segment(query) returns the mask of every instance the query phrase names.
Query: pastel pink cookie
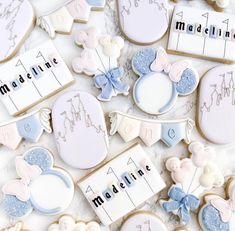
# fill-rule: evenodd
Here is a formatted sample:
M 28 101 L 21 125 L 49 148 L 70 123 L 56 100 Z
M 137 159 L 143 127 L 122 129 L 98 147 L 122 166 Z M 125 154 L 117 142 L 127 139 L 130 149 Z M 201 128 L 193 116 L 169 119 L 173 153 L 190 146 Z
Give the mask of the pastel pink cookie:
M 135 213 L 128 218 L 123 224 L 120 231 L 167 231 L 167 229 L 164 223 L 154 214 L 149 212 L 141 211 L 136 213 Z
M 109 143 L 108 142 L 108 137 L 103 112 L 99 101 L 94 97 L 88 93 L 77 91 L 71 91 L 64 94 L 57 99 L 52 110 L 52 119 L 55 139 L 59 153 L 64 162 L 73 167 L 81 169 L 86 169 L 94 167 L 103 161 L 106 157 L 108 150 Z
M 231 65 L 222 65 L 214 68 L 205 74 L 201 81 L 200 88 L 198 108 L 198 123 L 202 133 L 208 140 L 214 143 L 221 144 L 227 144 L 235 142 L 235 93 L 235 66 Z

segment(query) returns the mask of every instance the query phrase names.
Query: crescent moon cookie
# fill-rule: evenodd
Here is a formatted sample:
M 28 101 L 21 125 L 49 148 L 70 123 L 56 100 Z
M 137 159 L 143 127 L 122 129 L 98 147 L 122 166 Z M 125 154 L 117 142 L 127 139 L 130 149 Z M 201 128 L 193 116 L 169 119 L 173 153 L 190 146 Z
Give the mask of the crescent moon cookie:
M 147 48 L 136 53 L 132 60 L 132 67 L 134 71 L 139 77 L 134 86 L 133 93 L 133 97 L 136 104 L 140 109 L 147 113 L 157 115 L 165 113 L 172 109 L 176 103 L 177 99 L 179 95 L 185 96 L 191 94 L 197 87 L 199 80 L 199 76 L 197 71 L 193 68 L 191 64 L 188 60 L 184 60 L 171 64 L 169 63 L 168 56 L 165 50 L 161 47 L 155 52 L 152 48 Z
M 87 231 L 101 231 L 101 229 L 100 224 L 95 221 L 86 222 L 80 221 L 76 221 L 72 216 L 68 215 L 64 215 L 60 217 L 58 221 L 52 224 L 48 227 L 48 231 Z
M 227 144 L 235 142 L 235 136 L 234 132 L 235 126 L 235 98 L 234 94 L 235 88 L 235 65 L 222 65 L 214 68 L 207 72 L 201 80 L 200 87 L 198 105 L 198 124 L 201 131 L 204 136 L 210 141 L 217 144 Z
M 120 28 L 125 37 L 131 41 L 131 42 L 144 45 L 153 43 L 163 37 L 166 32 L 168 28 L 169 19 L 168 10 L 168 0 L 157 0 L 153 1 L 139 0 L 128 0 L 130 1 L 122 0 L 117 0 L 119 23 Z M 158 22 L 156 26 L 154 26 L 154 22 Z
M 230 0 L 207 0 L 207 2 L 213 6 L 216 11 L 222 11 L 229 6 L 230 2 Z
M 52 120 L 55 140 L 59 154 L 65 163 L 75 168 L 86 169 L 94 167 L 102 162 L 107 156 L 109 144 L 106 126 L 103 111 L 99 102 L 95 97 L 86 92 L 74 91 L 66 92 L 58 98 L 55 103 L 52 110 Z
M 188 149 L 191 154 L 190 158 L 179 159 L 175 157 L 169 158 L 166 162 L 166 168 L 171 174 L 171 178 L 175 183 L 170 188 L 168 192 L 169 200 L 161 200 L 160 203 L 162 207 L 166 212 L 175 214 L 179 217 L 182 225 L 186 225 L 190 222 L 191 218 L 191 214 L 190 213 L 198 209 L 200 204 L 200 197 L 202 193 L 206 190 L 212 189 L 214 187 L 218 187 L 222 186 L 224 182 L 224 178 L 218 167 L 214 162 L 216 156 L 214 150 L 210 147 L 205 146 L 199 142 L 192 142 L 188 147 Z
M 161 219 L 153 213 L 145 211 L 139 211 L 135 213 L 130 215 L 124 222 L 121 227 L 120 231 L 162 231 L 167 231 L 167 228 Z
M 225 199 L 218 195 L 209 194 L 205 196 L 204 197 L 204 204 L 201 208 L 198 214 L 199 222 L 201 227 L 203 231 L 231 231 L 235 230 L 235 179 L 231 178 L 227 183 L 226 188 L 227 198 Z
M 24 40 L 25 40 L 34 26 L 35 20 L 34 10 L 33 10 L 32 6 L 28 0 L 0 0 L 0 33 L 1 37 L 0 50 L 0 62 L 6 61 L 12 57 L 19 49 Z
M 47 149 L 39 147 L 34 147 L 25 152 L 23 156 L 17 156 L 15 160 L 16 171 L 19 177 L 19 179 L 12 180 L 8 182 L 1 188 L 4 195 L 3 202 L 4 208 L 7 215 L 13 218 L 20 218 L 29 215 L 34 210 L 44 215 L 55 215 L 64 211 L 70 204 L 74 195 L 74 184 L 70 175 L 64 170 L 53 166 L 54 162 L 52 154 Z

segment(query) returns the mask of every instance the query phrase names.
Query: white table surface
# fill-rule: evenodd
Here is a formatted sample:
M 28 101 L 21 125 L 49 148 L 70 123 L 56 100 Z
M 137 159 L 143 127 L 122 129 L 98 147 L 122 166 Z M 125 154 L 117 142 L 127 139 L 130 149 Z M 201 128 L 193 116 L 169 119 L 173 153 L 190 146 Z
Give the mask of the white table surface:
M 56 38 L 53 42 L 61 54 L 71 71 L 71 61 L 79 52 L 79 48 L 74 44 L 73 35 L 74 31 L 78 29 L 85 28 L 92 25 L 98 26 L 104 31 L 113 35 L 120 34 L 117 21 L 117 16 L 115 0 L 108 0 L 107 4 L 105 8 L 105 12 L 93 12 L 88 24 L 74 24 L 71 35 L 61 35 L 57 34 Z M 164 161 L 171 156 L 188 156 L 186 144 L 182 143 L 173 148 L 167 148 L 163 143 L 159 142 L 150 148 L 144 147 L 169 187 L 172 183 L 169 175 L 164 166 Z M 20 155 L 30 147 L 35 146 L 34 144 L 23 142 L 17 150 L 11 151 L 4 147 L 1 147 L 0 154 L 0 187 L 7 181 L 16 177 L 15 167 L 13 163 L 16 155 Z M 111 102 L 101 104 L 106 115 L 107 126 L 109 130 L 110 125 L 107 114 L 113 110 L 118 110 L 132 114 L 143 116 L 147 118 L 151 118 L 150 116 L 142 112 L 135 106 L 132 97 L 132 93 L 128 97 L 120 96 L 113 98 Z M 197 92 L 187 97 L 180 97 L 176 105 L 170 112 L 158 117 L 165 119 L 171 119 L 187 117 L 195 119 Z M 98 219 L 79 189 L 76 187 L 74 199 L 70 207 L 63 213 L 72 215 L 79 220 L 83 220 Z M 217 160 L 224 175 L 227 176 L 235 174 L 235 145 L 227 146 L 215 146 L 217 153 Z M 179 226 L 179 222 L 176 216 L 165 213 L 161 208 L 157 202 L 159 198 L 166 198 L 167 188 L 139 208 L 154 211 L 166 224 L 170 231 Z M 75 182 L 90 171 L 78 170 L 72 169 L 64 164 L 59 157 L 53 139 L 53 135 L 44 134 L 37 145 L 45 147 L 53 152 L 55 159 L 55 164 L 65 169 L 71 173 Z M 142 48 L 127 41 L 120 60 L 126 71 L 124 81 L 128 82 L 132 87 L 137 78 L 131 69 L 131 58 L 135 52 Z M 32 231 L 45 231 L 50 223 L 57 220 L 58 216 L 47 217 L 34 212 L 24 219 L 25 228 Z M 39 28 L 35 27 L 29 38 L 26 40 L 19 53 L 22 53 L 36 46 L 49 39 L 46 33 Z M 66 90 L 74 89 L 87 91 L 95 95 L 100 91 L 93 86 L 92 78 L 81 75 L 77 75 L 72 72 L 76 79 L 76 83 Z M 62 0 L 31 0 L 37 15 L 52 9 L 59 4 L 65 2 Z M 121 150 L 130 145 L 124 143 L 118 135 L 113 136 L 115 137 L 110 137 L 110 149 L 108 159 L 116 155 Z M 201 76 L 208 70 L 218 65 L 218 63 L 200 60 L 191 58 L 192 61 Z M 197 7 L 211 9 L 205 0 L 181 0 L 179 4 L 185 4 Z M 4 214 L 1 204 L 2 195 L 0 193 L 0 229 L 14 222 L 14 220 L 9 220 Z M 34 107 L 31 111 L 44 106 L 51 107 L 54 101 L 61 92 L 56 95 Z M 194 215 L 192 221 L 188 227 L 189 231 L 196 231 L 200 230 Z M 0 121 L 4 121 L 10 118 L 2 105 L 0 105 Z M 121 220 L 108 228 L 102 227 L 102 231 L 110 230 L 113 231 L 119 230 L 122 221 Z M 192 140 L 200 140 L 207 143 L 195 128 L 192 136 Z M 167 35 L 152 46 L 154 47 L 161 46 L 166 47 Z M 231 5 L 226 11 L 230 13 L 235 12 L 235 0 L 231 0 Z M 171 60 L 174 61 L 181 57 L 171 55 Z M 171 1 L 171 9 L 175 5 Z M 223 192 L 222 188 L 216 190 Z

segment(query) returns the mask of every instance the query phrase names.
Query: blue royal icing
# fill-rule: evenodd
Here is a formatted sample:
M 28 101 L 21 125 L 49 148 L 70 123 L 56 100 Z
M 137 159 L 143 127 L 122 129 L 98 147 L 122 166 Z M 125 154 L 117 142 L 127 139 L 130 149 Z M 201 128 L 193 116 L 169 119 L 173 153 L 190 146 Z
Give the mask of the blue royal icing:
M 96 7 L 103 7 L 104 6 L 106 1 L 104 0 L 86 0 L 89 5 Z
M 227 223 L 222 221 L 219 211 L 215 208 L 212 205 L 208 204 L 203 209 L 200 215 L 201 222 L 205 231 L 228 231 L 230 230 L 228 221 Z

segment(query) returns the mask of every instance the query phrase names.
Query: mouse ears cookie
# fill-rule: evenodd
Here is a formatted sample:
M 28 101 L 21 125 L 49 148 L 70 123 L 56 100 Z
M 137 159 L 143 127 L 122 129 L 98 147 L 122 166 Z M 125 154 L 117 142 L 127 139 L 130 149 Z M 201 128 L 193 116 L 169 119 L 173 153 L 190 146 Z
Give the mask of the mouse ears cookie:
M 134 86 L 133 92 L 133 96 L 136 104 L 140 109 L 150 114 L 154 114 L 156 115 L 165 113 L 169 111 L 175 104 L 179 95 L 184 96 L 191 94 L 197 87 L 199 80 L 199 76 L 197 71 L 193 68 L 191 64 L 188 60 L 184 60 L 176 62 L 172 64 L 169 62 L 167 53 L 164 49 L 160 47 L 156 52 L 152 48 L 147 48 L 136 53 L 132 60 L 132 67 L 134 71 L 139 77 Z
M 143 1 L 138 1 L 132 0 L 128 1 L 124 0 L 117 0 L 117 5 L 119 22 L 120 28 L 125 37 L 131 41 L 138 44 L 150 44 L 155 42 L 161 38 L 166 33 L 168 26 L 169 21 L 168 10 L 168 0 Z
M 71 231 L 101 231 L 101 227 L 100 224 L 95 221 L 86 222 L 82 221 L 76 221 L 72 216 L 68 215 L 64 215 L 60 217 L 58 221 L 50 225 L 47 230 L 50 231 L 62 231 L 66 229 L 66 230 Z
M 204 197 L 204 204 L 201 208 L 198 215 L 200 225 L 203 231 L 205 231 L 218 230 L 218 226 L 220 231 L 231 231 L 235 230 L 235 179 L 231 178 L 227 183 L 227 188 L 226 192 L 227 194 L 227 198 L 225 199 L 222 197 L 218 195 L 209 194 Z
M 191 154 L 190 158 L 181 159 L 174 157 L 171 158 L 166 161 L 166 169 L 171 173 L 171 177 L 175 184 L 171 186 L 168 192 L 169 200 L 167 201 L 161 200 L 160 204 L 166 212 L 176 214 L 180 219 L 182 224 L 185 225 L 189 223 L 191 218 L 190 213 L 198 209 L 200 204 L 200 195 L 206 190 L 216 187 L 222 186 L 224 182 L 224 178 L 220 171 L 218 167 L 214 162 L 215 156 L 214 150 L 210 147 L 205 146 L 199 142 L 192 142 L 188 148 Z
M 4 195 L 3 203 L 6 214 L 14 218 L 20 218 L 30 214 L 34 210 L 44 215 L 54 215 L 63 212 L 70 204 L 73 198 L 74 192 L 74 184 L 69 174 L 64 170 L 54 167 L 54 161 L 51 153 L 47 149 L 39 147 L 34 147 L 25 152 L 23 156 L 16 156 L 15 163 L 16 171 L 19 178 L 8 182 L 1 188 Z
M 56 33 L 68 34 L 71 32 L 74 21 L 76 22 L 80 22 L 84 23 L 88 22 L 90 17 L 91 11 L 96 10 L 101 10 L 104 8 L 106 1 L 104 0 L 68 0 L 70 1 L 66 1 L 64 5 L 58 7 L 53 11 L 47 14 L 41 16 L 37 18 L 37 25 L 39 26 L 47 32 L 50 37 L 54 39 L 56 35 Z
M 31 4 L 28 0 L 18 0 L 14 1 L 10 0 L 0 0 L 0 30 L 1 39 L 0 48 L 0 62 L 6 61 L 14 55 L 19 49 L 21 45 L 28 35 L 33 28 L 35 19 L 34 11 Z
M 99 30 L 93 27 L 86 30 L 78 31 L 75 36 L 75 43 L 83 48 L 83 50 L 78 57 L 74 58 L 72 62 L 72 66 L 74 71 L 79 74 L 83 73 L 89 76 L 94 76 L 94 83 L 97 88 L 101 89 L 101 93 L 96 97 L 101 101 L 110 101 L 113 96 L 117 96 L 119 94 L 128 95 L 129 91 L 129 86 L 121 81 L 124 75 L 124 69 L 117 64 L 117 60 L 121 54 L 121 50 L 123 49 L 124 45 L 124 40 L 120 36 L 100 35 Z

